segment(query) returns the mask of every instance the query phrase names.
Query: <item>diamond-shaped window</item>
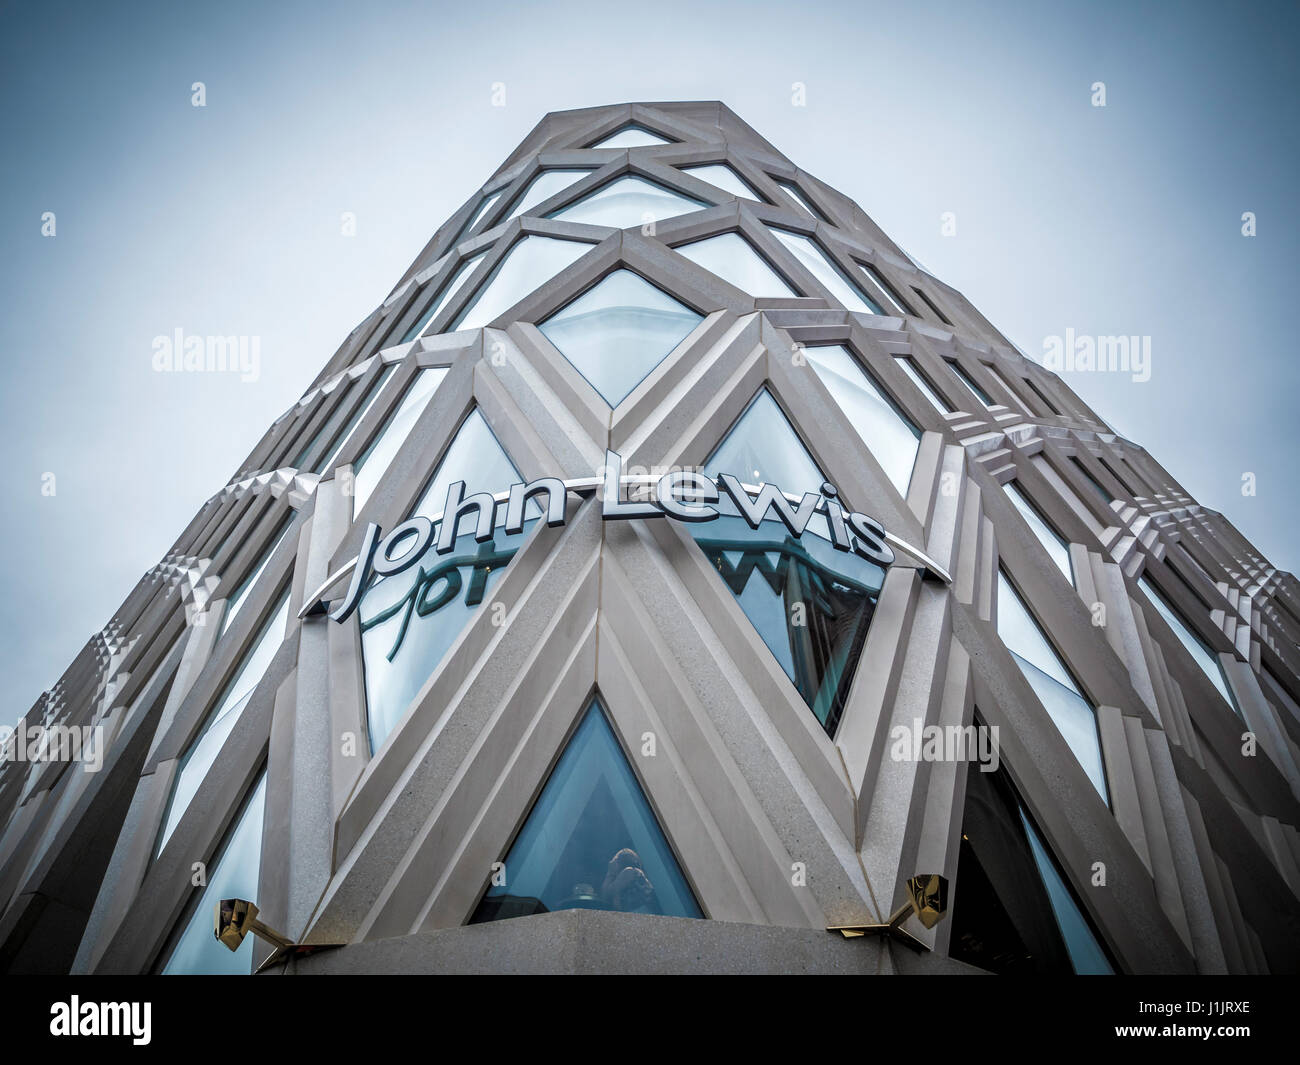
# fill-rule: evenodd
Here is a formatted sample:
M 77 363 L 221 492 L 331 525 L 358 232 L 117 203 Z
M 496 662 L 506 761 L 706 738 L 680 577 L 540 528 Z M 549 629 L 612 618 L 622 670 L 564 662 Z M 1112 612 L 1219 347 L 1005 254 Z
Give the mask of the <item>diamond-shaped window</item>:
M 684 172 L 705 181 L 734 196 L 761 202 L 766 202 L 733 168 L 726 164 L 706 164 L 682 169 Z
M 484 327 L 590 250 L 590 244 L 529 234 L 515 243 L 508 251 L 462 313 L 454 328 L 460 330 Z
M 288 618 L 289 594 L 287 588 L 276 607 L 247 651 L 237 673 L 229 683 L 182 755 L 174 777 L 167 810 L 157 843 L 155 855 L 162 851 L 192 802 L 194 797 L 225 743 L 238 722 L 284 640 Z
M 648 224 L 707 207 L 708 205 L 636 176 L 624 176 L 608 183 L 583 198 L 551 215 L 556 220 L 584 223 L 621 229 Z
M 505 507 L 497 507 L 494 537 L 480 544 L 474 537 L 475 515 L 468 512 L 461 517 L 453 550 L 445 555 L 428 550 L 417 565 L 401 573 L 375 581 L 365 593 L 359 608 L 371 751 L 379 750 L 429 676 L 433 673 L 528 534 L 538 510 L 533 505 L 523 532 L 509 535 L 504 532 Z M 502 492 L 521 477 L 477 408 L 465 418 L 412 514 L 436 519 L 442 512 L 449 488 L 457 481 L 465 481 L 464 495 Z
M 629 270 L 619 269 L 541 324 L 539 329 L 591 384 L 612 407 L 616 407 L 700 322 L 702 317 Z
M 587 169 L 553 169 L 542 171 L 532 180 L 508 218 L 529 214 L 539 204 L 549 199 L 575 183 L 591 171 Z
M 718 504 L 723 516 L 709 522 L 690 524 L 689 529 L 787 675 L 829 735 L 833 735 L 841 717 L 884 578 L 883 569 L 850 552 L 835 549 L 825 515 L 816 512 L 798 537 L 770 509 L 755 531 L 728 498 Z M 771 393 L 763 389 L 705 463 L 704 472 L 712 477 L 729 473 L 743 484 L 770 484 L 792 494 L 818 493 L 825 479 Z
M 748 241 L 737 232 L 721 234 L 674 248 L 678 253 L 742 291 L 757 298 L 798 296 L 797 292 L 762 258 Z
M 353 464 L 353 496 L 354 514 L 359 514 L 420 417 L 433 394 L 448 372 L 447 368 L 432 367 L 422 369 L 412 378 L 400 403 L 378 436 Z
M 808 347 L 803 353 L 900 493 L 906 495 L 919 446 L 920 432 L 886 396 L 844 345 Z
M 769 229 L 818 280 L 830 293 L 833 298 L 848 310 L 861 313 L 882 314 L 881 308 L 862 294 L 830 260 L 824 251 L 809 237 L 776 228 Z
M 1067 667 L 1051 644 L 1037 621 L 1003 570 L 999 567 L 997 593 L 997 631 L 1021 671 L 1101 796 L 1109 803 L 1108 789 L 1095 709 L 1082 693 Z

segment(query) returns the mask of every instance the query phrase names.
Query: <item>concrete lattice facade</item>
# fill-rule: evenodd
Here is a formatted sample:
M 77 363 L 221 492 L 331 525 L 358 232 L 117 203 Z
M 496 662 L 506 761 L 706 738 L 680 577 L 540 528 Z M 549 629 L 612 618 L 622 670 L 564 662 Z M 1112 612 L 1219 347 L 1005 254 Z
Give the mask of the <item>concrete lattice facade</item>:
M 930 954 L 826 934 L 825 926 L 876 921 L 900 902 L 908 875 L 944 872 L 961 913 L 959 859 L 967 763 L 892 760 L 889 729 L 913 722 L 998 726 L 1003 765 L 1118 971 L 1145 973 L 1294 972 L 1300 947 L 1300 587 L 1260 556 L 1223 516 L 1199 506 L 1143 448 L 1117 435 L 1057 377 L 1022 356 L 957 292 L 918 268 L 853 202 L 801 171 L 718 102 L 607 106 L 548 115 L 475 197 L 441 228 L 388 297 L 352 335 L 26 719 L 31 723 L 102 724 L 109 739 L 103 770 L 10 760 L 0 771 L 0 966 L 10 971 L 139 972 L 158 968 L 197 902 L 193 863 L 212 863 L 256 780 L 267 779 L 256 900 L 267 923 L 304 942 L 350 944 L 295 963 L 301 971 L 494 970 L 952 971 L 950 919 L 924 932 Z M 297 617 L 307 595 L 357 553 L 368 522 L 389 530 L 408 515 L 468 412 L 477 408 L 524 479 L 592 477 L 610 447 L 641 468 L 700 465 L 764 386 L 842 497 L 936 559 L 953 581 L 927 581 L 907 556 L 888 569 L 838 731 L 823 730 L 686 529 L 675 522 L 602 522 L 596 502 L 571 499 L 567 525 L 533 530 L 377 753 L 369 752 L 359 622 Z M 597 692 L 708 921 L 578 910 L 465 926 L 593 693 Z M 699 325 L 613 409 L 536 326 L 620 265 L 704 316 Z M 1098 793 L 997 633 L 998 567 L 1010 577 L 1095 712 L 1110 805 Z M 905 498 L 800 351 L 819 344 L 846 345 L 922 434 Z M 181 762 L 289 583 L 287 633 L 161 851 L 154 854 Z M 583 253 L 486 327 L 444 333 L 524 234 L 580 241 Z M 622 175 L 639 176 L 702 204 L 653 226 L 616 229 L 544 217 Z M 802 297 L 754 298 L 672 250 L 712 234 L 739 231 Z M 448 371 L 356 515 L 349 476 L 421 367 Z M 768 226 L 811 236 L 837 269 L 892 315 L 849 312 Z M 1221 668 L 1235 712 L 1136 583 L 1144 574 L 1178 611 Z M 1068 545 L 1073 588 L 1000 487 L 1013 479 Z M 509 211 L 539 171 L 588 170 L 518 218 Z M 736 197 L 682 168 L 726 162 L 766 203 Z M 402 342 L 467 260 L 483 255 L 417 340 Z M 671 143 L 587 149 L 632 123 Z M 940 413 L 896 359 L 907 355 L 954 412 Z M 227 628 L 223 611 L 271 546 L 276 546 Z M 365 414 L 321 473 L 309 472 L 360 410 Z M 647 731 L 658 738 L 656 757 L 635 757 Z M 954 364 L 991 398 L 974 403 Z

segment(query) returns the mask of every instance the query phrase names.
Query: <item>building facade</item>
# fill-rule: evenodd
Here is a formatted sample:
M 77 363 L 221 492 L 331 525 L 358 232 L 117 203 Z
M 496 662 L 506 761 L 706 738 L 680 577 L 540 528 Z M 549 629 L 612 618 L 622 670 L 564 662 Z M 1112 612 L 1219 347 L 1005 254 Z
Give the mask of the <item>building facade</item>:
M 331 947 L 276 965 L 297 972 L 735 972 L 1264 973 L 1296 971 L 1300 939 L 1300 591 L 1220 515 L 1197 504 L 1143 448 L 1115 433 L 1055 375 L 1022 356 L 964 297 L 914 263 L 851 201 L 798 168 L 723 105 L 715 102 L 617 105 L 550 114 L 432 239 L 387 298 L 354 332 L 10 737 L 0 775 L 0 967 L 12 973 L 252 972 L 270 951 L 251 936 L 233 953 L 211 935 L 215 900 L 242 897 L 293 942 Z M 915 874 L 948 879 L 947 919 L 903 926 L 920 943 L 827 931 L 886 922 Z M 71 736 L 98 745 L 97 767 L 66 756 Z

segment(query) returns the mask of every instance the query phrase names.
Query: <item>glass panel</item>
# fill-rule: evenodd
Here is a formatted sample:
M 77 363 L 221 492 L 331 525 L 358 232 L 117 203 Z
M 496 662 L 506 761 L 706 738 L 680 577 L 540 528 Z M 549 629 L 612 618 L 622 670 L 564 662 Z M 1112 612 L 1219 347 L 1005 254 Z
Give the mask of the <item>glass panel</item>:
M 1214 685 L 1234 712 L 1239 713 L 1235 701 L 1232 697 L 1217 657 L 1185 623 L 1175 610 L 1167 602 L 1145 575 L 1137 580 L 1147 598 L 1165 620 L 1201 670 Z
M 824 221 L 829 221 L 803 194 L 794 184 L 780 179 L 774 179 L 781 188 L 813 218 Z
M 728 498 L 717 504 L 723 516 L 713 522 L 690 524 L 689 529 L 826 732 L 833 735 L 842 714 L 884 577 L 884 570 L 855 555 L 834 549 L 825 515 L 815 514 L 800 538 L 795 538 L 781 521 L 771 516 L 753 531 Z M 772 483 L 789 492 L 817 492 L 825 479 L 771 394 L 764 388 L 704 465 L 704 472 L 712 477 L 726 472 L 749 484 Z
M 287 464 L 297 470 L 303 470 L 306 459 L 321 439 L 328 428 L 330 418 L 328 414 L 321 425 L 306 443 L 300 448 L 296 454 Z
M 731 167 L 725 164 L 710 164 L 706 165 L 683 168 L 686 173 L 705 181 L 734 196 L 764 202 L 762 197 Z
M 591 169 L 558 169 L 543 171 L 532 180 L 508 218 L 512 218 L 528 214 L 533 208 L 572 185 L 585 175 L 591 173 Z
M 505 884 L 490 887 L 469 922 L 476 923 L 575 908 L 699 918 L 703 915 L 631 766 L 598 701 L 592 703 L 557 763 L 504 861 Z
M 625 176 L 607 184 L 574 203 L 550 215 L 552 219 L 620 228 L 637 227 L 708 207 L 704 203 L 687 197 L 639 177 Z
M 591 249 L 589 244 L 559 239 L 528 235 L 513 245 L 455 325 L 456 330 L 480 328 L 487 325 L 527 295 L 544 284 Z
M 365 594 L 359 610 L 372 753 L 379 750 L 427 679 L 431 676 L 526 536 L 533 522 L 525 522 L 525 532 L 508 537 L 499 527 L 493 540 L 480 545 L 473 539 L 474 515 L 466 514 L 460 519 L 455 550 L 445 556 L 430 552 L 416 568 L 372 584 Z M 460 479 L 466 481 L 465 494 L 502 492 L 521 477 L 477 409 L 466 417 L 437 469 L 431 483 L 412 513 L 432 518 L 442 512 L 449 486 Z M 497 508 L 497 526 L 504 524 L 505 508 Z
M 398 363 L 390 363 L 383 368 L 372 385 L 364 402 L 353 415 L 328 451 L 315 466 L 314 472 L 323 475 L 333 469 L 334 462 L 350 441 L 358 426 L 364 419 L 380 396 L 384 387 L 397 368 Z
M 539 329 L 594 387 L 612 408 L 616 406 L 690 333 L 703 318 L 630 271 L 621 268 L 540 325 Z
M 498 201 L 505 190 L 503 189 L 486 198 L 464 227 L 459 235 L 461 239 L 470 234 L 478 223 Z
M 1068 745 L 1103 798 L 1109 801 L 1095 713 L 1003 571 L 998 569 L 997 628 L 999 635 Z
M 1073 582 L 1072 567 L 1067 543 L 1044 519 L 1013 482 L 1008 482 L 1004 487 L 1006 493 L 1031 529 L 1068 581 Z
M 272 556 L 283 540 L 293 520 L 292 514 L 282 519 L 279 528 L 274 534 L 270 546 L 266 549 L 253 572 L 248 575 L 235 593 L 228 598 L 219 636 L 223 636 L 249 596 Z
M 898 411 L 844 345 L 806 348 L 805 355 L 869 449 L 902 495 L 906 494 L 919 445 L 920 431 Z
M 1025 382 L 1028 386 L 1043 403 L 1052 414 L 1057 416 L 1061 416 L 1062 412 L 1038 386 L 1031 378 L 1024 378 Z
M 731 232 L 674 248 L 677 252 L 740 290 L 758 298 L 797 296 L 796 292 L 762 259 L 749 242 L 737 233 Z
M 359 513 L 424 410 L 429 399 L 449 371 L 445 368 L 425 368 L 415 375 L 397 409 L 376 440 L 354 464 L 354 515 Z
M 808 237 L 777 229 L 770 230 L 817 279 L 843 307 L 854 312 L 877 314 L 884 314 L 879 306 L 862 295 L 829 260 L 819 246 Z
M 1071 456 L 1070 460 L 1079 473 L 1099 497 L 1108 504 L 1114 501 L 1113 495 L 1099 482 L 1093 476 L 1083 465 L 1076 456 Z
M 909 315 L 913 313 L 911 309 L 901 297 L 893 286 L 871 265 L 859 262 L 856 266 L 873 282 L 886 298 L 890 305 L 891 311 L 897 316 Z
M 950 955 L 955 959 L 1003 975 L 1043 975 L 1112 972 L 1108 961 L 1047 850 L 1025 814 L 1004 767 L 987 774 L 972 766 L 968 774 L 957 878 L 954 887 Z
M 289 594 L 287 589 L 280 602 L 247 653 L 238 673 L 230 683 L 181 758 L 172 787 L 170 802 L 155 852 L 160 853 L 178 824 L 284 640 L 289 609 Z
M 207 884 L 186 923 L 162 970 L 163 975 L 248 975 L 252 972 L 254 935 L 248 934 L 235 952 L 215 938 L 213 931 L 213 912 L 220 900 L 230 898 L 257 901 L 265 804 L 266 777 L 264 772 L 222 846 L 219 859 L 209 867 Z
M 896 356 L 897 363 L 932 405 L 942 414 L 952 413 L 952 409 L 948 403 L 940 397 L 933 387 L 915 365 L 912 359 L 906 356 Z
M 441 310 L 447 305 L 472 274 L 484 257 L 486 251 L 462 262 L 448 282 L 440 295 L 431 305 L 425 314 L 420 317 L 407 331 L 401 343 L 406 343 L 422 335 L 424 331 Z
M 596 143 L 588 146 L 592 149 L 627 148 L 668 144 L 672 142 L 639 126 L 629 125 L 610 135 Z
M 957 377 L 966 387 L 984 406 L 989 407 L 993 405 L 993 401 L 987 392 L 955 361 L 949 361 L 949 366 Z
M 1113 971 L 1100 946 L 1094 937 L 1068 886 L 1057 869 L 1055 863 L 1022 808 L 1020 813 L 1042 880 L 1046 887 L 1058 925 L 1063 935 L 1075 973 L 1083 975 L 1111 975 Z

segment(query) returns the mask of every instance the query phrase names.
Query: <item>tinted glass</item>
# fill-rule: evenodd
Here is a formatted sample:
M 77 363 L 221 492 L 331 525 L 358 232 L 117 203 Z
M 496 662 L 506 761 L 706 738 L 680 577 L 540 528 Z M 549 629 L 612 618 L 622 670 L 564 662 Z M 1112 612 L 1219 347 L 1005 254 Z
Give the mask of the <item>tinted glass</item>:
M 598 703 L 593 703 L 566 747 L 504 861 L 504 882 L 491 886 L 472 917 L 472 923 L 578 908 L 699 918 L 703 915 L 628 760 Z
M 227 836 L 218 859 L 208 870 L 207 882 L 162 970 L 165 975 L 249 975 L 253 966 L 255 935 L 248 934 L 235 952 L 214 937 L 213 910 L 222 899 L 237 898 L 256 902 L 259 889 L 260 863 L 267 777 L 263 774 Z

